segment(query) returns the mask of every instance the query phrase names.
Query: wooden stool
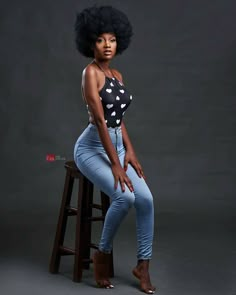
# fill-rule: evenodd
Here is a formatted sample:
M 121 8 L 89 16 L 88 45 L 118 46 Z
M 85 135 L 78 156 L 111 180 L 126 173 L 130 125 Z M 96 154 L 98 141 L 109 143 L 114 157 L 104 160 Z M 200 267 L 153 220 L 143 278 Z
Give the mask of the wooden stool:
M 74 255 L 74 262 L 73 281 L 77 282 L 81 281 L 83 269 L 89 269 L 89 266 L 92 261 L 90 257 L 90 248 L 98 249 L 98 245 L 91 243 L 91 239 L 92 221 L 104 221 L 105 216 L 110 204 L 110 200 L 108 196 L 101 191 L 101 204 L 97 204 L 93 203 L 93 192 L 94 186 L 78 169 L 74 161 L 67 161 L 64 165 L 66 169 L 66 175 L 62 200 L 55 238 L 49 268 L 50 273 L 58 273 L 61 256 L 66 255 Z M 76 228 L 75 249 L 63 246 L 68 216 L 76 216 Z M 74 181 L 74 179 L 79 179 L 78 204 L 77 208 L 70 206 L 71 199 Z M 113 253 L 110 254 L 110 277 L 114 277 L 113 258 Z M 95 208 L 102 211 L 101 217 L 92 217 L 92 209 Z

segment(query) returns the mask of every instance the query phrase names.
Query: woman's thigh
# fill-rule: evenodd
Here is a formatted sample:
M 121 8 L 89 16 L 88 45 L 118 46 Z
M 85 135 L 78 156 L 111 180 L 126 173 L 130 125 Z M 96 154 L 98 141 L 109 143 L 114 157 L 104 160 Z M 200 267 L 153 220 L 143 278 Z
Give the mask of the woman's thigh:
M 101 190 L 105 193 L 111 197 L 116 196 L 123 193 L 119 182 L 117 189 L 114 188 L 115 182 L 111 167 L 111 164 L 109 158 L 104 150 L 100 149 L 92 148 L 86 148 L 84 149 L 81 144 L 79 147 L 79 152 L 75 153 L 75 157 L 74 159 L 78 167 L 83 174 Z M 132 183 L 134 188 L 134 192 L 135 198 L 147 198 L 151 199 L 152 197 L 151 193 L 147 184 L 144 179 L 139 177 L 134 169 L 131 164 L 128 164 L 128 168 L 126 172 Z M 122 167 L 124 167 L 125 149 L 121 149 L 118 153 L 119 160 Z M 132 194 L 129 189 L 127 185 L 125 185 L 126 194 Z
M 81 154 L 74 159 L 78 167 L 83 174 L 102 191 L 112 198 L 118 194 L 122 194 L 120 183 L 115 191 L 115 180 L 112 172 L 111 165 L 109 158 L 105 152 L 99 152 L 96 150 L 91 149 L 86 151 L 85 153 Z M 128 187 L 125 188 L 129 191 Z

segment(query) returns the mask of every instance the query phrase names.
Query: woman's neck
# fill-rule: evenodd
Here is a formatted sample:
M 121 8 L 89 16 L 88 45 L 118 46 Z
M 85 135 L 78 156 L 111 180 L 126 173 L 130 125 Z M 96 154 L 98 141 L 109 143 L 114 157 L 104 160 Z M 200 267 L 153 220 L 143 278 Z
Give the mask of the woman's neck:
M 104 71 L 109 70 L 110 61 L 106 61 L 94 59 L 94 62 L 100 66 Z
M 112 71 L 109 67 L 109 61 L 101 62 L 99 60 L 99 62 L 95 59 L 94 58 L 93 63 L 94 63 L 98 66 L 101 71 L 106 75 L 104 76 L 113 77 L 114 77 L 114 75 Z

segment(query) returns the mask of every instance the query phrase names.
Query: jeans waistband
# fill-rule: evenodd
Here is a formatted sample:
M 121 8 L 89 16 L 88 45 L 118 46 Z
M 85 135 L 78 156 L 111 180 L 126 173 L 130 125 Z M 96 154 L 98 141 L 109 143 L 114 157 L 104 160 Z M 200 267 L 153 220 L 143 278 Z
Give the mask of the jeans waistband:
M 121 132 L 121 126 L 118 126 L 114 127 L 107 127 L 107 128 L 110 134 L 111 133 L 117 133 Z M 91 129 L 93 129 L 97 131 L 97 126 L 94 124 L 90 122 L 87 127 Z

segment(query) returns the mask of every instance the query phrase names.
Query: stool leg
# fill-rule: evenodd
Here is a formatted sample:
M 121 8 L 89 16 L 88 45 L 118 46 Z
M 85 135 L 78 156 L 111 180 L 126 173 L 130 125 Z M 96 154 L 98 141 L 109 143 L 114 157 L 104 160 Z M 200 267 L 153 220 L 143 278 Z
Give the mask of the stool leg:
M 83 261 L 85 248 L 84 237 L 83 235 L 85 231 L 85 213 L 83 209 L 83 200 L 86 199 L 88 189 L 88 185 L 87 180 L 82 174 L 79 181 L 78 202 L 77 208 L 76 227 L 75 249 L 74 269 L 73 276 L 73 281 L 76 282 L 80 282 L 82 277 L 83 267 Z
M 105 216 L 110 205 L 110 200 L 108 196 L 103 192 L 101 190 L 101 198 L 102 210 L 102 214 L 105 218 Z M 114 277 L 114 272 L 113 255 L 113 250 L 112 250 L 110 255 L 109 268 L 109 275 L 110 277 Z
M 92 227 L 91 216 L 92 218 L 92 212 L 93 194 L 93 190 L 94 186 L 92 182 L 90 182 L 85 176 L 86 180 L 86 195 L 83 199 L 83 206 L 82 204 L 84 220 L 83 221 L 83 234 L 82 232 L 84 249 L 83 256 L 84 261 L 85 259 L 83 266 L 85 269 L 89 269 L 90 263 L 90 251 Z
M 57 227 L 56 234 L 55 236 L 53 249 L 50 262 L 49 271 L 52 273 L 58 273 L 60 262 L 61 255 L 60 254 L 60 247 L 63 243 L 65 234 L 66 227 L 68 216 L 66 213 L 66 207 L 70 204 L 74 180 L 71 176 L 69 171 L 67 170 L 62 200 L 58 222 Z

